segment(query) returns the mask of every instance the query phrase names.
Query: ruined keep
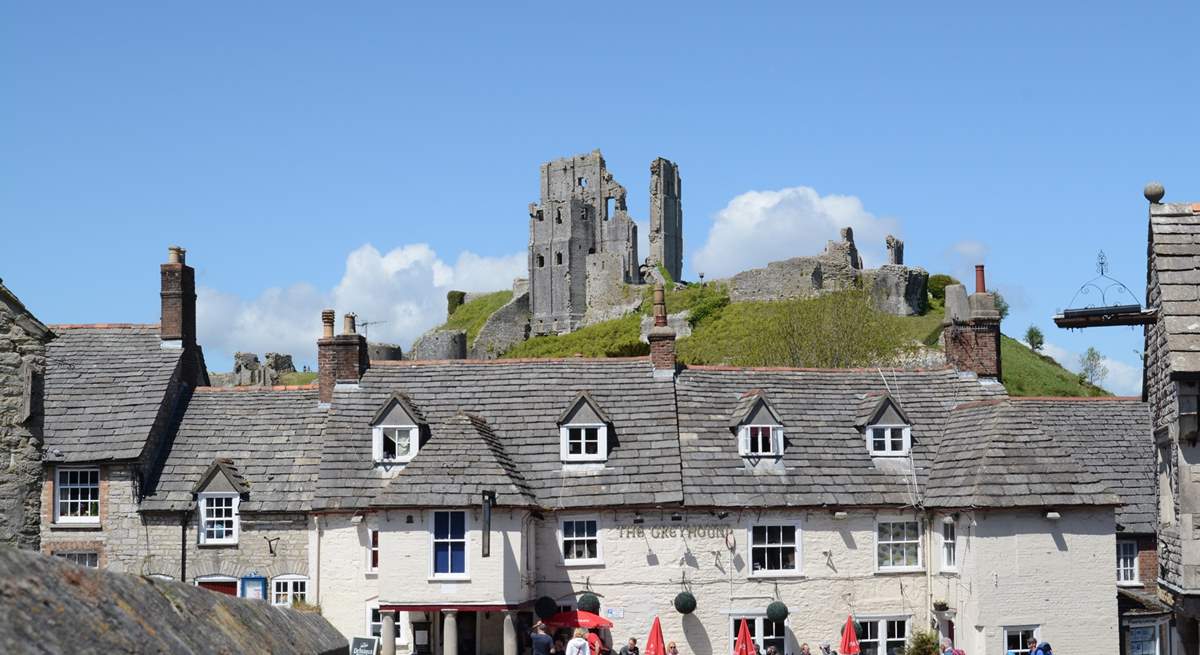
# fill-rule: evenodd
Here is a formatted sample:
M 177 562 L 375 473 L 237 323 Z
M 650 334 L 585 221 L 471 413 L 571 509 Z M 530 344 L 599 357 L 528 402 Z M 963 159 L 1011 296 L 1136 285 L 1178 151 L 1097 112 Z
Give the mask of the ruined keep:
M 681 181 L 677 165 L 660 157 L 651 162 L 649 252 L 646 263 L 652 269 L 661 265 L 673 281 L 680 281 L 682 277 L 683 244 L 682 231 Z
M 606 308 L 623 306 L 628 294 L 625 285 L 640 283 L 642 275 L 637 250 L 637 227 L 626 208 L 626 191 L 607 170 L 600 150 L 586 154 L 559 159 L 543 164 L 540 170 L 541 202 L 529 204 L 530 228 L 529 251 L 531 334 L 535 335 L 571 332 L 583 324 L 589 311 L 603 313 Z M 660 189 L 656 202 L 652 193 L 652 204 L 661 215 L 651 221 L 658 231 L 651 242 L 660 244 L 658 257 L 669 270 L 681 269 L 681 238 L 677 229 L 681 222 L 678 194 L 678 175 L 675 165 L 659 158 L 652 167 L 671 179 L 666 182 L 652 180 L 651 187 Z

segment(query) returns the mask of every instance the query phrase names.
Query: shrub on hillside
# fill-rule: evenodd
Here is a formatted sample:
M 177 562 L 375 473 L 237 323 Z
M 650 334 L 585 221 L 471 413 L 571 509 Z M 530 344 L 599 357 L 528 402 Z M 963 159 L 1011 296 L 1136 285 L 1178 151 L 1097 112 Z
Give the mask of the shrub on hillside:
M 945 302 L 945 287 L 954 284 L 962 284 L 958 280 L 949 275 L 943 274 L 935 274 L 930 276 L 927 283 L 929 294 L 936 300 Z

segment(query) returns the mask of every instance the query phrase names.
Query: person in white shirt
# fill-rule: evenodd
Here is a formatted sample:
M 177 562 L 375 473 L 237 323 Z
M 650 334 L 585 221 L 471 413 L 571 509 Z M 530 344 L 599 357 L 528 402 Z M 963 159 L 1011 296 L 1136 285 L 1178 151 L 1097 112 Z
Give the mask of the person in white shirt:
M 577 628 L 574 632 L 574 637 L 566 644 L 565 655 L 590 655 L 590 651 L 588 642 L 586 638 L 587 632 L 584 628 Z

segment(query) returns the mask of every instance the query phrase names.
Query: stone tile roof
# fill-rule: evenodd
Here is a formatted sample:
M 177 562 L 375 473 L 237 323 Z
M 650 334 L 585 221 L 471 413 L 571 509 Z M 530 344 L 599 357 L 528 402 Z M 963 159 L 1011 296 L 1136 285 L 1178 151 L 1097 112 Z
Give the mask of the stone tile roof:
M 890 405 L 904 421 L 911 424 L 912 420 L 897 400 L 887 393 L 869 393 L 860 401 L 859 410 L 854 424 L 861 428 L 871 425 L 873 421 L 877 420 L 883 410 Z
M 234 490 L 241 494 L 248 494 L 250 490 L 249 486 L 244 477 L 238 470 L 234 461 L 229 458 L 221 457 L 215 459 L 206 471 L 198 477 L 191 490 L 191 494 L 197 494 L 203 491 L 210 480 L 219 473 L 225 477 Z
M 959 405 L 951 413 L 928 482 L 925 501 L 927 507 L 968 508 L 1046 507 L 1088 505 L 1119 505 L 1120 500 L 1097 475 L 1082 463 L 1080 455 L 1069 444 L 1061 443 L 1028 410 L 1031 403 L 996 400 Z
M 1137 399 L 1119 398 L 1050 398 L 1046 399 L 1013 399 L 1020 411 L 1054 438 L 1057 444 L 1068 449 L 1121 499 L 1122 506 L 1117 509 L 1116 520 L 1126 533 L 1154 533 L 1157 526 L 1157 498 L 1154 445 L 1148 404 Z
M 534 497 L 515 463 L 507 453 L 501 441 L 483 418 L 460 412 L 449 420 L 421 446 L 417 456 L 373 499 L 372 506 L 467 506 L 481 504 L 483 490 L 496 490 L 498 506 L 534 506 Z
M 561 360 L 525 360 L 413 362 L 376 362 L 354 389 L 336 390 L 320 462 L 320 477 L 313 502 L 314 509 L 364 508 L 389 484 L 404 485 L 405 471 L 388 471 L 372 463 L 370 419 L 393 392 L 404 393 L 428 420 L 430 444 L 462 427 L 458 412 L 467 412 L 487 422 L 541 507 L 556 508 L 626 505 L 676 504 L 683 502 L 673 384 L 671 380 L 655 380 L 647 358 L 597 360 L 573 358 Z M 605 466 L 579 465 L 565 468 L 559 458 L 560 432 L 556 420 L 581 391 L 586 391 L 611 419 L 610 456 Z M 469 482 L 462 474 L 442 475 L 444 490 Z M 419 451 L 410 468 L 429 453 Z
M 298 512 L 307 511 L 316 484 L 322 429 L 328 411 L 318 406 L 318 392 L 314 389 L 286 391 L 254 390 L 233 392 L 201 387 L 193 393 L 175 434 L 157 484 L 141 505 L 144 511 L 185 510 L 194 500 L 192 491 L 195 484 L 208 473 L 215 459 L 227 457 L 247 484 L 249 492 L 240 505 L 241 511 Z
M 959 403 L 1006 396 L 1002 387 L 960 377 L 954 370 L 914 371 L 748 369 L 721 367 L 694 367 L 683 370 L 678 378 L 677 397 L 685 495 L 690 506 L 736 506 L 907 505 L 916 503 L 912 477 L 890 457 L 873 460 L 866 448 L 864 434 L 854 425 L 865 396 L 890 391 L 912 419 L 913 457 L 919 479 L 926 475 L 950 409 Z M 787 429 L 783 466 L 760 470 L 750 467 L 739 455 L 729 421 L 744 393 L 759 388 L 768 396 Z
M 732 429 L 737 428 L 750 419 L 751 415 L 761 402 L 766 409 L 780 425 L 786 425 L 765 394 L 761 389 L 752 389 L 742 394 L 729 417 L 728 426 Z
M 1160 320 L 1165 322 L 1170 367 L 1173 372 L 1200 372 L 1200 296 L 1196 295 L 1200 283 L 1200 204 L 1165 203 L 1150 205 L 1150 245 L 1152 258 L 1161 292 L 1161 305 Z
M 157 425 L 165 426 L 173 409 L 168 403 L 184 350 L 161 348 L 158 325 L 103 324 L 87 326 L 51 326 L 58 337 L 47 345 L 47 369 L 45 385 L 45 445 L 49 461 L 82 462 L 138 458 Z

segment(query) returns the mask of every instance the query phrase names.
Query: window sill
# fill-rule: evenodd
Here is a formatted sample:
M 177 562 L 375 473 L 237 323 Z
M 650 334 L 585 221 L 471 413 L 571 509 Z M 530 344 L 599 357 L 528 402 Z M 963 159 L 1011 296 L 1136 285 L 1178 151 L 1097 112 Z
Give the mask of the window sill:
M 370 578 L 378 578 L 379 572 L 378 570 L 369 570 L 364 573 L 365 577 Z
M 564 560 L 564 566 L 568 568 L 595 568 L 604 566 L 603 560 L 596 559 L 594 560 Z
M 796 579 L 805 577 L 801 571 L 766 571 L 768 572 L 748 573 L 747 580 L 761 580 L 784 579 Z
M 1140 581 L 1119 581 L 1116 586 L 1123 588 L 1143 588 L 1144 584 Z
M 904 574 L 921 573 L 925 572 L 925 567 L 904 567 L 902 568 L 893 568 L 879 569 L 875 571 L 875 575 L 893 575 Z
M 434 582 L 470 582 L 470 576 L 463 574 L 436 574 L 429 577 L 427 581 Z
M 938 572 L 938 576 L 949 577 L 959 577 L 960 573 L 959 569 L 943 569 Z
M 207 543 L 198 543 L 196 547 L 203 549 L 235 548 L 237 548 L 239 544 L 236 542 L 226 542 L 214 543 L 211 542 Z
M 100 531 L 104 528 L 100 522 L 94 523 L 60 523 L 52 523 L 48 526 L 51 531 Z

